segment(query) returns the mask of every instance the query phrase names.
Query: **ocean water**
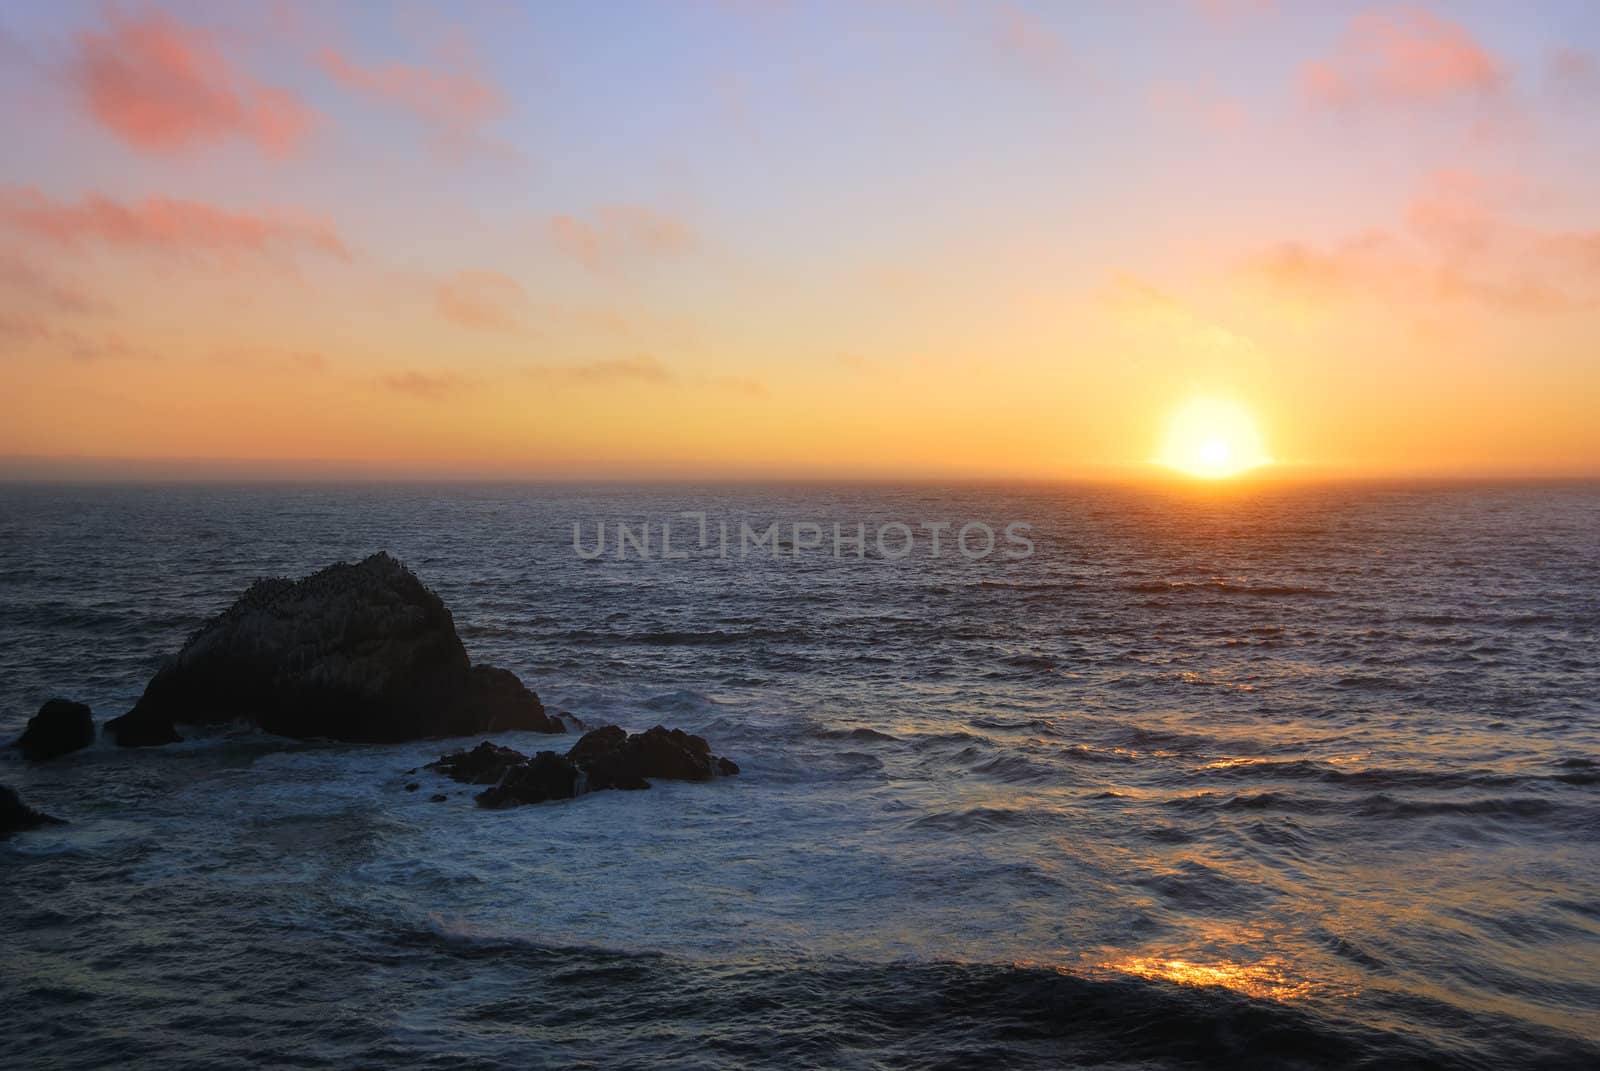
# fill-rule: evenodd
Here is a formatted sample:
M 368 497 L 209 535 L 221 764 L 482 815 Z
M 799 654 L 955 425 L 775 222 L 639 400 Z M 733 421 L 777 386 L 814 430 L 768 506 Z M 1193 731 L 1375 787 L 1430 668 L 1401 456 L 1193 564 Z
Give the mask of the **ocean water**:
M 683 726 L 744 767 L 738 777 L 489 813 L 418 765 L 470 740 L 381 747 L 288 742 L 234 728 L 151 751 L 96 747 L 46 765 L 0 757 L 0 780 L 69 824 L 0 841 L 0 1065 L 8 1067 L 1192 1067 L 1596 1067 L 1600 1055 L 1600 484 L 1276 485 L 1220 489 L 1087 486 L 0 486 L 0 735 L 9 736 L 52 694 L 90 702 L 99 721 L 127 710 L 163 657 L 257 576 L 295 575 L 387 548 L 442 595 L 473 658 L 513 668 L 549 703 L 595 724 Z M 1033 555 L 969 560 L 950 548 L 884 560 L 870 536 L 883 523 L 1028 521 Z M 697 547 L 687 509 L 718 523 L 820 522 L 825 546 L 723 558 Z M 669 519 L 686 560 L 579 559 L 571 524 L 631 523 Z M 832 522 L 868 525 L 866 555 L 831 556 Z M 550 739 L 506 733 L 498 741 L 531 751 Z

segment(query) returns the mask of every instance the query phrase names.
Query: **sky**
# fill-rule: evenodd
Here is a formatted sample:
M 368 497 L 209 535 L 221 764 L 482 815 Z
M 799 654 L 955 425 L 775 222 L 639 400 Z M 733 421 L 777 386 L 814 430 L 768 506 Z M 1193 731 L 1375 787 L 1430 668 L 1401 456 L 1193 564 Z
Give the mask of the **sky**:
M 1275 468 L 1286 473 L 1600 475 L 1600 20 L 1591 2 L 1375 4 L 1282 0 L 1146 0 L 1117 4 L 913 0 L 423 4 L 283 3 L 13 3 L 0 16 L 0 474 L 65 469 L 515 477 L 770 476 L 1072 477 L 1141 472 L 1159 455 L 1175 414 L 1206 398 L 1249 414 Z

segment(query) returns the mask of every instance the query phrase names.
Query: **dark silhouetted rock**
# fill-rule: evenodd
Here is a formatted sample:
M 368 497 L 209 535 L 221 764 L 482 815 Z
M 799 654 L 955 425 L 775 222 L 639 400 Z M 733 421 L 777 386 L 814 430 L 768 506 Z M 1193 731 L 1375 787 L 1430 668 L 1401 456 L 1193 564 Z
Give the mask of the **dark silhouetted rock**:
M 444 793 L 437 793 L 430 796 L 430 802 L 438 803 L 441 802 L 445 802 L 449 799 Z
M 711 755 L 708 743 L 701 737 L 659 726 L 632 736 L 617 726 L 607 726 L 585 734 L 564 756 L 554 752 L 541 752 L 531 758 L 486 740 L 470 750 L 450 753 L 428 766 L 459 782 L 492 786 L 477 795 L 478 805 L 491 808 L 571 798 L 584 792 L 608 789 L 647 789 L 652 778 L 702 781 L 739 773 L 737 764 Z
M 478 794 L 476 798 L 479 807 L 495 808 L 573 798 L 578 792 L 579 772 L 575 765 L 566 757 L 550 750 L 538 753 L 526 762 L 507 769 L 497 784 Z
M 87 705 L 59 698 L 52 698 L 43 704 L 37 714 L 28 722 L 24 732 L 14 744 L 28 760 L 44 760 L 70 753 L 88 746 L 94 741 L 94 727 L 91 710 Z
M 527 762 L 528 756 L 515 750 L 484 741 L 472 749 L 449 753 L 433 763 L 428 764 L 426 768 L 439 771 L 457 782 L 478 785 L 492 785 L 497 783 L 508 768 Z
M 46 825 L 60 824 L 61 820 L 38 812 L 27 806 L 12 788 L 0 784 L 0 837 L 8 836 L 12 833 L 30 830 Z
M 567 728 L 558 717 L 547 714 L 537 695 L 530 690 L 510 671 L 490 665 L 474 665 L 468 670 L 467 687 L 451 714 L 451 735 L 470 735 L 475 733 L 526 730 L 565 734 Z
M 629 735 L 615 725 L 591 731 L 582 737 L 568 754 L 571 760 L 586 773 L 588 786 L 592 791 L 606 788 L 637 789 L 649 787 L 649 778 L 699 781 L 712 779 L 731 767 L 731 772 L 738 773 L 736 764 L 713 758 L 705 738 L 657 725 L 646 732 Z
M 266 731 L 284 736 L 367 742 L 391 742 L 493 731 L 564 732 L 560 722 L 547 716 L 537 696 L 509 672 L 489 666 L 472 666 L 444 603 L 393 557 L 380 552 L 355 565 L 339 563 L 298 581 L 275 579 L 257 581 L 227 610 L 204 625 L 154 677 L 131 712 L 108 723 L 106 728 L 123 747 L 178 740 L 174 725 L 250 721 Z

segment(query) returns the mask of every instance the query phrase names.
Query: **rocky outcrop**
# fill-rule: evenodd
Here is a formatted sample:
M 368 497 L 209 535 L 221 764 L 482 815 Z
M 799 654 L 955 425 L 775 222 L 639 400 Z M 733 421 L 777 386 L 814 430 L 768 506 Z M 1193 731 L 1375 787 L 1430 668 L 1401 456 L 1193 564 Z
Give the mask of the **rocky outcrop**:
M 485 740 L 471 750 L 449 753 L 424 768 L 438 771 L 458 782 L 471 785 L 492 785 L 498 782 L 508 768 L 528 761 L 528 756 L 511 748 L 499 746 Z
M 476 800 L 480 807 L 497 808 L 573 798 L 580 793 L 580 773 L 570 759 L 553 751 L 543 751 L 524 762 L 508 768 L 498 783 L 478 794 Z
M 93 742 L 95 732 L 91 709 L 87 705 L 59 698 L 52 698 L 43 704 L 36 715 L 30 719 L 23 733 L 13 744 L 27 760 L 37 761 L 50 759 L 82 749 Z
M 586 773 L 590 789 L 640 789 L 649 787 L 648 778 L 703 781 L 719 775 L 737 774 L 738 766 L 730 761 L 712 756 L 707 741 L 702 737 L 657 726 L 645 732 L 629 735 L 615 725 L 586 733 L 570 751 L 568 757 Z
M 490 785 L 476 797 L 480 806 L 493 808 L 571 798 L 584 792 L 611 789 L 637 790 L 650 788 L 650 778 L 700 781 L 737 774 L 740 768 L 730 760 L 713 756 L 705 738 L 660 726 L 632 735 L 614 725 L 588 732 L 564 755 L 548 750 L 531 756 L 485 741 L 469 751 L 452 752 L 428 766 L 462 783 Z
M 52 824 L 60 824 L 61 820 L 38 812 L 27 806 L 12 788 L 0 784 L 0 837 L 4 837 L 16 832 L 25 831 Z
M 174 725 L 247 721 L 280 736 L 364 742 L 393 742 L 497 731 L 564 732 L 561 721 L 547 716 L 537 696 L 505 669 L 472 665 L 443 601 L 394 558 L 380 552 L 355 565 L 339 563 L 298 581 L 274 579 L 257 581 L 230 608 L 204 625 L 154 677 L 131 712 L 106 724 L 107 731 L 122 747 L 161 744 L 180 739 Z

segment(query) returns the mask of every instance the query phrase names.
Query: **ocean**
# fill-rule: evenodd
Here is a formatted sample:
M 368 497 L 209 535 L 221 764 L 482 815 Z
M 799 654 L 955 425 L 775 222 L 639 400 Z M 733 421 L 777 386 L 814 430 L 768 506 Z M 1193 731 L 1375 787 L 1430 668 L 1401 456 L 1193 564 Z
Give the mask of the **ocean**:
M 0 841 L 0 1066 L 140 1068 L 919 1067 L 1596 1067 L 1600 1054 L 1600 483 L 1347 483 L 1216 486 L 841 484 L 0 485 L 0 737 L 11 737 L 49 696 L 89 702 L 99 722 L 128 710 L 162 659 L 259 576 L 295 576 L 388 549 L 443 597 L 472 658 L 512 668 L 551 705 L 597 725 L 685 727 L 743 767 L 739 776 L 490 812 L 419 765 L 477 739 L 377 746 L 284 741 L 236 727 L 192 731 L 169 748 L 121 751 L 106 743 L 46 764 L 0 756 L 0 781 L 67 823 Z M 617 557 L 616 524 L 652 529 L 651 558 Z M 975 523 L 997 536 L 992 552 L 968 556 L 956 537 Z M 776 538 L 751 550 L 736 534 L 776 524 Z M 497 741 L 530 752 L 551 739 L 512 732 Z M 661 524 L 685 557 L 662 559 Z

